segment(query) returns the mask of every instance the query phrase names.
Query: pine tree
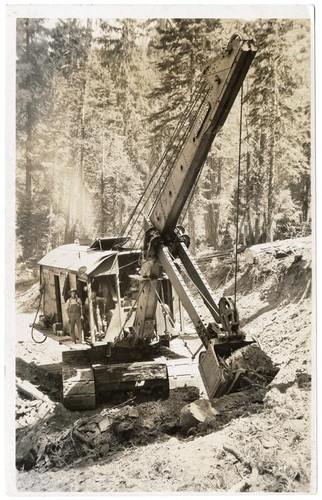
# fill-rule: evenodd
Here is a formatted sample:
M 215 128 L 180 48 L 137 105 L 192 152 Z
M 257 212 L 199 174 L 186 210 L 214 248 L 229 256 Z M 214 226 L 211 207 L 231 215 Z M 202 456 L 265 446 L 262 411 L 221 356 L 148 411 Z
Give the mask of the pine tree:
M 48 32 L 42 19 L 21 18 L 17 20 L 17 36 L 16 97 L 17 163 L 17 238 L 21 243 L 23 260 L 34 262 L 42 254 L 44 239 L 41 235 L 46 224 L 46 210 L 41 209 L 41 199 L 45 190 L 45 185 L 39 185 L 38 180 L 41 176 L 43 168 L 42 141 L 40 130 L 43 117 L 47 111 L 47 98 L 51 72 L 48 49 Z
M 298 206 L 289 198 L 285 198 L 285 190 L 289 185 L 290 179 L 300 162 L 307 165 L 308 157 L 304 160 L 303 152 L 305 148 L 299 147 L 298 138 L 298 131 L 303 118 L 303 113 L 299 114 L 294 110 L 294 103 L 297 99 L 296 94 L 300 91 L 308 98 L 308 89 L 303 86 L 303 80 L 293 63 L 294 51 L 301 51 L 302 43 L 295 35 L 297 22 L 293 20 L 267 20 L 259 21 L 248 27 L 252 31 L 258 46 L 258 52 L 253 64 L 253 73 L 252 86 L 245 99 L 249 106 L 248 127 L 249 136 L 248 147 L 250 157 L 248 175 L 249 197 L 250 204 L 255 212 L 254 233 L 254 242 L 263 241 L 272 241 L 279 230 L 279 216 L 284 220 L 281 202 L 289 199 L 292 216 L 296 218 L 298 213 Z M 303 24 L 301 30 L 307 31 L 308 27 Z M 305 127 L 307 136 L 309 128 Z

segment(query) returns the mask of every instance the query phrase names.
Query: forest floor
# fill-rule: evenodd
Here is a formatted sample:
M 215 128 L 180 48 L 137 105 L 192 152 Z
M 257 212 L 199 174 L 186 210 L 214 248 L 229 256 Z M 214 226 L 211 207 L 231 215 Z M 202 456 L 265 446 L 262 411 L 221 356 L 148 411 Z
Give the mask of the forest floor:
M 311 268 L 310 253 L 299 258 L 293 255 L 280 259 L 269 258 L 257 265 L 240 264 L 237 301 L 243 330 L 256 338 L 265 352 L 280 369 L 268 386 L 254 385 L 250 388 L 213 401 L 216 414 L 210 425 L 202 424 L 185 433 L 179 425 L 180 411 L 186 404 L 199 398 L 206 398 L 195 364 L 189 386 L 173 388 L 167 400 L 139 400 L 128 395 L 126 399 L 99 406 L 96 410 L 78 412 L 66 410 L 60 400 L 61 383 L 59 374 L 62 347 L 50 339 L 42 344 L 35 344 L 31 341 L 29 323 L 33 320 L 32 308 L 36 290 L 24 289 L 17 296 L 16 355 L 16 375 L 18 380 L 29 381 L 47 396 L 44 401 L 27 399 L 17 392 L 16 399 L 17 470 L 16 479 L 16 492 L 104 492 L 109 493 L 132 492 L 159 492 L 163 493 L 186 492 L 312 492 L 315 487 L 315 453 L 314 445 L 315 388 L 312 384 L 311 352 L 315 341 L 312 333 Z M 214 262 L 201 265 L 217 296 L 233 294 L 234 279 L 230 262 Z M 195 334 L 185 335 L 185 341 L 193 352 L 201 344 Z M 190 353 L 178 337 L 170 347 L 188 357 Z

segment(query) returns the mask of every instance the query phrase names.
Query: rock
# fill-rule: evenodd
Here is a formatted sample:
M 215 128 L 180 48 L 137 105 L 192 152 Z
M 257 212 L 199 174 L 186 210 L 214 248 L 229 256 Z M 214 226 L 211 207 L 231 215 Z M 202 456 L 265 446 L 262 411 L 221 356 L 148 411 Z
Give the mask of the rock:
M 183 407 L 180 413 L 180 419 L 179 424 L 182 429 L 186 431 L 194 427 L 197 427 L 199 423 L 205 423 L 207 424 L 213 421 L 218 413 L 211 405 L 210 401 L 205 399 L 199 399 Z
M 159 428 L 161 432 L 171 435 L 175 434 L 178 430 L 178 424 L 177 419 L 171 417 L 167 419 L 160 424 Z
M 105 432 L 112 424 L 112 419 L 111 421 L 110 417 L 106 416 L 106 417 L 99 421 L 97 425 L 101 433 Z
M 167 442 L 167 444 L 171 446 L 175 445 L 179 445 L 180 444 L 179 440 L 175 437 L 171 437 Z
M 134 407 L 129 411 L 128 416 L 132 418 L 138 418 L 139 416 L 139 412 L 137 408 Z

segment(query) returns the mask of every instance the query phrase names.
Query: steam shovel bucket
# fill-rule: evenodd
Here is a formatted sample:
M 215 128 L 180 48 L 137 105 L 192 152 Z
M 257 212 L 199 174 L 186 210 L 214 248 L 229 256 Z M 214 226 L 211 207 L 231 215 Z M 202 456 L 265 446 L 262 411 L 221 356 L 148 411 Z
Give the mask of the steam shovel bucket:
M 212 339 L 207 350 L 201 353 L 199 357 L 199 370 L 209 399 L 218 398 L 224 395 L 244 389 L 254 384 L 260 387 L 264 387 L 273 380 L 278 371 L 269 356 L 261 349 L 256 341 L 239 341 L 216 344 Z

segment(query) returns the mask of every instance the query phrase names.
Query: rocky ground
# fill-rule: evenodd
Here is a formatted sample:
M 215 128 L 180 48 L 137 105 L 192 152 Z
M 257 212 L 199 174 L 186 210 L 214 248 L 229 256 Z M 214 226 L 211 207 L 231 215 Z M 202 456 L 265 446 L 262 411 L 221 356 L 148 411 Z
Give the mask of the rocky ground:
M 241 260 L 238 278 L 238 304 L 242 326 L 246 333 L 257 338 L 261 347 L 279 369 L 274 379 L 267 385 L 260 379 L 254 380 L 251 387 L 208 403 L 196 371 L 189 387 L 173 387 L 167 400 L 140 400 L 131 394 L 100 406 L 95 411 L 71 412 L 61 404 L 60 358 L 63 347 L 48 338 L 44 344 L 33 344 L 28 326 L 32 319 L 30 312 L 25 312 L 24 293 L 30 307 L 34 301 L 29 288 L 19 293 L 17 301 L 21 308 L 17 316 L 16 374 L 18 391 L 16 397 L 17 475 L 16 488 L 19 493 L 28 492 L 160 492 L 164 493 L 187 492 L 308 492 L 314 489 L 314 421 L 314 393 L 311 380 L 312 304 L 310 296 L 311 278 L 310 254 L 292 255 L 277 259 L 270 257 L 250 266 Z M 233 293 L 232 264 L 228 261 L 214 262 L 201 264 L 209 282 L 218 295 Z M 190 404 L 200 416 L 190 425 L 183 425 L 183 408 Z M 21 389 L 27 381 L 40 391 L 40 399 L 29 399 Z M 193 352 L 200 343 L 195 335 L 187 335 L 184 340 Z M 189 357 L 189 353 L 180 338 L 172 347 Z

